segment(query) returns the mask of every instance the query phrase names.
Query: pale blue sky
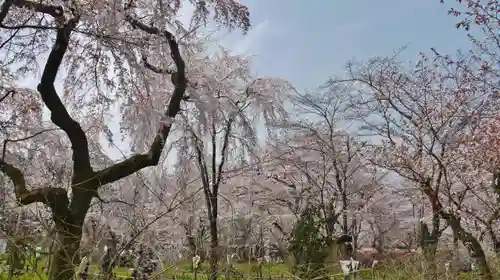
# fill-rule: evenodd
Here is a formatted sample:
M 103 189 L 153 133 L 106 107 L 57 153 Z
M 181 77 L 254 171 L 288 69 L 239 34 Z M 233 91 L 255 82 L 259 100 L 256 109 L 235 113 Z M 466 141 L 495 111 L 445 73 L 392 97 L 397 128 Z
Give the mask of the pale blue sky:
M 456 18 L 447 15 L 447 7 L 437 0 L 282 0 L 241 0 L 249 7 L 254 28 L 245 38 L 236 32 L 226 37 L 230 47 L 255 55 L 255 70 L 259 76 L 279 76 L 289 80 L 300 89 L 311 89 L 319 85 L 335 72 L 339 74 L 346 62 L 352 58 L 363 60 L 376 55 L 390 54 L 405 44 L 411 43 L 401 58 L 415 60 L 419 51 L 429 51 L 430 47 L 434 47 L 443 52 L 451 53 L 468 46 L 468 39 L 463 31 L 455 29 Z M 444 1 L 449 5 L 456 1 Z
M 254 55 L 254 70 L 258 76 L 277 76 L 287 79 L 299 90 L 312 89 L 322 84 L 333 74 L 342 74 L 345 63 L 352 58 L 364 60 L 377 55 L 389 55 L 404 45 L 410 44 L 405 52 L 401 55 L 402 59 L 415 60 L 419 51 L 427 52 L 432 46 L 443 52 L 452 53 L 458 49 L 467 47 L 469 43 L 464 32 L 454 28 L 457 19 L 447 15 L 447 7 L 435 0 L 273 0 L 240 0 L 249 6 L 253 27 L 245 37 L 237 30 L 223 37 L 222 43 L 236 52 Z M 121 158 L 120 154 L 112 148 L 108 151 L 113 158 Z M 119 145 L 123 150 L 127 150 L 123 145 Z M 188 7 L 185 17 L 190 13 Z

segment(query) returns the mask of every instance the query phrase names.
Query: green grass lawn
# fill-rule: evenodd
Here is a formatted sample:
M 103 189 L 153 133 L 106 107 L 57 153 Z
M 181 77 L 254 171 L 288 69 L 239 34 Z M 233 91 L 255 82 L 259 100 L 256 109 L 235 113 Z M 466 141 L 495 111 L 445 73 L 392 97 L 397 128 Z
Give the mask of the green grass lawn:
M 365 279 L 404 280 L 425 280 L 423 275 L 416 269 L 414 264 L 408 264 L 404 266 L 392 266 L 378 269 L 374 271 L 368 269 L 359 272 L 358 275 Z M 162 276 L 155 279 L 174 280 L 195 280 L 194 274 L 191 269 L 191 263 L 187 261 L 174 264 L 165 264 L 163 268 Z M 291 274 L 289 266 L 285 264 L 262 264 L 262 280 L 295 280 L 298 279 Z M 237 273 L 228 275 L 232 279 L 251 279 L 258 280 L 260 275 L 259 266 L 255 263 L 235 263 L 234 268 Z M 30 272 L 20 276 L 12 278 L 12 280 L 32 280 L 37 279 L 42 280 L 46 280 L 47 276 L 40 269 L 38 274 Z M 326 268 L 325 273 L 331 280 L 344 279 L 340 273 L 338 265 L 334 264 Z M 204 280 L 208 279 L 209 274 L 209 262 L 203 262 L 197 272 L 197 280 Z M 121 279 L 131 278 L 131 272 L 129 268 L 120 267 L 114 269 L 114 273 Z M 219 280 L 226 280 L 226 264 L 221 262 L 219 268 Z M 462 273 L 459 280 L 474 279 L 479 278 L 467 273 Z M 91 265 L 91 274 L 99 274 L 98 264 Z M 6 272 L 0 274 L 0 280 L 9 279 Z M 445 275 L 442 271 L 438 279 L 446 279 Z M 450 277 L 449 280 L 457 280 Z M 500 279 L 499 277 L 494 279 Z

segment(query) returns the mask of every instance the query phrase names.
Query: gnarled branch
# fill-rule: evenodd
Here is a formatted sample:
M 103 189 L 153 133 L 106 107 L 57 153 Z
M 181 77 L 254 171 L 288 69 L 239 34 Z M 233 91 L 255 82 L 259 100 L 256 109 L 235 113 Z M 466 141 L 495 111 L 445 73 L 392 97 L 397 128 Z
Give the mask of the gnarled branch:
M 143 56 L 142 59 L 144 66 L 155 73 L 160 74 L 169 74 L 173 75 L 175 74 L 175 71 L 168 69 L 163 69 L 156 66 L 152 64 L 148 61 L 146 56 Z M 173 77 L 174 78 L 176 76 L 173 76 Z
M 76 26 L 79 20 L 78 16 L 66 22 L 62 6 L 55 5 L 51 5 L 25 0 L 10 0 L 3 3 L 0 13 L 0 24 L 7 15 L 9 7 L 13 5 L 19 8 L 25 8 L 40 13 L 52 16 L 61 27 L 57 28 L 57 37 L 46 63 L 44 69 L 41 80 L 37 88 L 46 107 L 50 110 L 52 122 L 64 131 L 67 135 L 72 145 L 73 155 L 73 167 L 76 173 L 92 171 L 90 163 L 87 138 L 79 123 L 72 118 L 63 104 L 55 89 L 54 84 L 60 66 L 69 44 L 70 34 Z
M 66 189 L 54 187 L 47 187 L 31 190 L 27 190 L 25 179 L 23 173 L 17 168 L 1 159 L 0 160 L 0 171 L 9 177 L 13 184 L 15 189 L 15 194 L 19 204 L 26 205 L 37 202 L 43 203 L 50 207 L 55 215 L 67 210 L 68 201 Z
M 0 27 L 8 29 L 16 29 L 25 27 L 29 27 L 27 26 L 4 26 L 3 22 L 7 16 L 10 8 L 13 5 L 19 8 L 24 8 L 40 13 L 50 15 L 55 19 L 58 24 L 63 25 L 66 20 L 63 10 L 61 6 L 45 4 L 38 2 L 31 1 L 25 0 L 6 0 L 0 8 Z M 29 26 L 33 28 L 49 28 L 51 27 L 33 26 Z
M 69 40 L 71 32 L 77 25 L 79 17 L 72 19 L 62 27 L 58 28 L 56 40 L 47 60 L 42 76 L 41 80 L 37 88 L 41 95 L 43 101 L 51 113 L 51 118 L 52 122 L 64 131 L 69 138 L 72 145 L 73 155 L 72 154 L 73 166 L 75 173 L 92 171 L 89 157 L 88 142 L 85 134 L 79 123 L 72 118 L 63 104 L 55 89 L 54 84 L 58 71 L 69 44 Z
M 114 182 L 120 179 L 128 176 L 146 167 L 157 165 L 169 134 L 172 126 L 172 121 L 162 123 L 148 152 L 141 154 L 134 155 L 129 158 L 115 164 L 96 173 L 94 180 L 98 180 L 97 186 L 103 185 Z M 177 69 L 174 82 L 174 91 L 164 116 L 170 120 L 175 118 L 180 109 L 180 104 L 183 99 L 187 85 L 185 74 L 185 63 L 180 53 L 179 46 L 173 34 L 167 31 L 162 31 L 155 27 L 148 26 L 141 22 L 133 18 L 129 15 L 126 15 L 126 20 L 131 24 L 133 28 L 139 29 L 149 34 L 162 36 L 166 39 L 171 51 L 171 56 L 175 64 Z
M 64 9 L 60 6 L 45 4 L 44 4 L 40 2 L 36 2 L 25 0 L 14 0 L 13 3 L 16 7 L 20 8 L 24 8 L 35 11 L 36 12 L 50 15 L 58 21 L 63 22 L 65 21 L 63 10 Z
M 177 72 L 174 71 L 169 69 L 163 69 L 159 67 L 152 64 L 148 61 L 146 56 L 143 56 L 142 59 L 144 67 L 145 67 L 153 72 L 157 74 L 169 74 L 171 79 L 172 84 L 175 84 L 177 79 Z M 193 88 L 194 88 L 198 87 L 196 83 L 192 82 L 186 78 L 186 86 L 188 85 Z M 190 97 L 186 95 L 185 94 L 182 98 L 183 101 L 188 101 Z

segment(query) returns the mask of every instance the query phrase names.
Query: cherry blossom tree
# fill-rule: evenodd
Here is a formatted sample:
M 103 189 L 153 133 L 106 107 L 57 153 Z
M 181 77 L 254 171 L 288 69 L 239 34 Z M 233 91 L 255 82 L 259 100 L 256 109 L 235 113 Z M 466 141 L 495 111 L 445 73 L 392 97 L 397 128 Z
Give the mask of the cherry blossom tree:
M 243 56 L 230 54 L 228 50 L 221 48 L 212 56 L 193 58 L 189 80 L 198 82 L 189 90 L 189 96 L 193 96 L 188 102 L 188 107 L 181 112 L 179 122 L 184 129 L 174 145 L 182 158 L 194 159 L 196 163 L 206 204 L 210 235 L 210 253 L 211 279 L 215 279 L 217 275 L 217 264 L 220 257 L 220 252 L 218 234 L 218 227 L 220 188 L 225 186 L 231 187 L 227 180 L 232 176 L 229 171 L 241 168 L 252 158 L 259 146 L 257 132 L 257 125 L 269 126 L 286 117 L 286 112 L 282 105 L 292 90 L 291 86 L 285 81 L 271 77 L 267 78 L 254 78 L 250 70 L 250 61 Z
M 397 237 L 394 232 L 404 230 L 404 218 L 406 218 L 401 210 L 402 206 L 401 199 L 389 193 L 384 193 L 380 192 L 375 194 L 371 201 L 367 204 L 363 212 L 364 221 L 368 224 L 369 229 L 370 243 L 372 248 L 376 249 L 379 254 L 383 253 L 385 249 L 390 247 Z
M 276 196 L 275 202 L 288 207 L 292 213 L 298 216 L 306 205 L 313 204 L 317 206 L 322 216 L 323 224 L 326 234 L 332 243 L 338 233 L 353 235 L 355 245 L 362 221 L 359 212 L 376 192 L 383 175 L 370 167 L 363 154 L 366 147 L 365 143 L 354 134 L 349 132 L 345 121 L 348 95 L 329 88 L 320 88 L 316 93 L 296 94 L 292 100 L 293 111 L 297 113 L 293 119 L 289 119 L 278 126 L 284 131 L 281 137 L 271 143 L 272 151 L 271 157 L 274 157 L 274 170 L 267 168 L 266 172 L 269 177 L 282 191 L 280 196 Z
M 456 28 L 464 31 L 472 44 L 471 48 L 460 57 L 455 57 L 442 53 L 438 50 L 433 50 L 437 60 L 460 69 L 469 74 L 472 79 L 488 93 L 489 101 L 496 103 L 498 99 L 500 75 L 498 68 L 500 61 L 500 21 L 499 12 L 500 2 L 495 0 L 490 1 L 470 0 L 465 0 L 448 10 L 449 15 L 457 18 Z M 489 235 L 494 249 L 498 255 L 499 239 L 495 233 L 494 224 L 498 217 L 499 200 L 496 195 L 498 186 L 497 182 L 498 174 L 498 118 L 494 117 L 483 119 L 477 124 L 478 128 L 474 135 L 470 135 L 471 140 L 469 146 L 462 149 L 464 156 L 468 156 L 468 169 L 472 176 L 464 176 L 462 183 L 473 193 L 465 200 L 469 203 L 462 208 L 464 216 L 472 217 L 475 224 L 479 223 L 480 239 L 484 239 L 485 235 Z
M 465 31 L 467 36 L 472 44 L 472 48 L 467 53 L 471 55 L 474 59 L 473 61 L 467 61 L 467 63 L 448 55 L 439 53 L 439 50 L 435 50 L 438 57 L 445 60 L 449 63 L 453 63 L 474 75 L 478 81 L 485 82 L 496 91 L 491 92 L 497 95 L 499 90 L 498 80 L 500 79 L 500 72 L 498 68 L 500 61 L 500 17 L 499 13 L 500 5 L 500 1 L 496 0 L 458 0 L 459 5 L 448 9 L 448 14 L 457 18 L 456 28 Z M 446 2 L 444 0 L 440 0 L 442 4 Z
M 174 36 L 187 33 L 176 18 L 180 8 L 188 3 L 179 1 L 133 2 L 34 2 L 26 0 L 7 0 L 0 7 L 0 26 L 4 31 L 2 35 L 2 80 L 18 75 L 33 79 L 38 73 L 39 59 L 46 58 L 36 91 L 21 87 L 18 81 L 11 79 L 11 83 L 2 83 L 2 96 L 24 96 L 24 110 L 15 116 L 19 121 L 27 124 L 31 122 L 42 123 L 42 106 L 48 109 L 52 123 L 68 138 L 71 146 L 71 181 L 69 191 L 55 182 L 40 184 L 31 184 L 25 170 L 7 157 L 0 158 L 0 170 L 12 180 L 18 202 L 24 205 L 38 202 L 46 204 L 51 210 L 56 229 L 59 248 L 54 252 L 49 279 L 71 279 L 78 260 L 78 251 L 84 221 L 93 197 L 97 196 L 100 187 L 122 179 L 144 168 L 158 164 L 174 119 L 180 111 L 182 101 L 187 99 L 186 90 L 193 78 L 187 78 L 186 62 L 181 51 L 182 43 Z M 107 167 L 95 166 L 92 157 L 92 142 L 106 131 L 105 112 L 114 104 L 121 105 L 124 110 L 125 124 L 122 129 L 135 133 L 129 117 L 135 106 L 153 101 L 149 97 L 152 93 L 160 95 L 165 102 L 154 102 L 167 108 L 157 119 L 154 141 L 148 139 L 134 148 L 147 147 L 147 152 L 137 154 Z M 203 24 L 211 15 L 221 25 L 246 31 L 250 27 L 248 8 L 234 1 L 195 1 L 192 22 L 196 25 Z M 164 71 L 172 76 L 169 82 L 164 79 L 165 75 L 157 75 L 152 72 L 165 65 L 172 66 Z M 203 100 L 196 93 L 212 96 L 214 92 L 197 92 L 190 95 L 193 100 Z M 33 129 L 30 125 L 20 131 L 26 136 Z M 163 62 L 161 66 L 152 66 L 147 59 Z M 63 85 L 62 96 L 57 93 L 59 84 Z M 87 132 L 90 127 L 95 127 L 95 133 Z
M 207 258 L 206 251 L 206 247 L 208 240 L 208 227 L 206 210 L 202 206 L 204 201 L 199 173 L 192 158 L 184 158 L 183 162 L 179 163 L 180 170 L 174 173 L 176 178 L 176 185 L 180 188 L 179 197 L 183 202 L 179 207 L 179 211 L 176 212 L 174 220 L 178 222 L 182 228 L 185 240 L 184 244 L 188 250 L 182 250 L 183 257 L 191 261 L 194 256 L 199 256 L 202 263 Z
M 415 67 L 408 70 L 394 57 L 382 57 L 374 58 L 363 64 L 349 63 L 349 77 L 345 80 L 333 80 L 332 84 L 337 85 L 342 82 L 350 84 L 353 88 L 353 114 L 362 120 L 361 128 L 377 138 L 373 143 L 373 163 L 417 184 L 430 203 L 433 217 L 431 231 L 428 235 L 429 246 L 424 247 L 424 254 L 427 258 L 431 274 L 435 273 L 434 256 L 438 239 L 442 228 L 440 219 L 444 219 L 457 235 L 463 243 L 470 244 L 469 251 L 472 256 L 477 259 L 484 274 L 491 277 L 482 248 L 476 238 L 460 223 L 459 214 L 449 209 L 449 194 L 456 192 L 462 193 L 467 189 L 463 189 L 460 180 L 461 168 L 467 160 L 458 152 L 468 140 L 470 133 L 475 131 L 477 120 L 487 117 L 488 112 L 492 112 L 492 103 L 488 102 L 490 94 L 489 88 L 476 82 L 475 78 L 467 71 L 454 65 L 432 62 L 423 55 Z

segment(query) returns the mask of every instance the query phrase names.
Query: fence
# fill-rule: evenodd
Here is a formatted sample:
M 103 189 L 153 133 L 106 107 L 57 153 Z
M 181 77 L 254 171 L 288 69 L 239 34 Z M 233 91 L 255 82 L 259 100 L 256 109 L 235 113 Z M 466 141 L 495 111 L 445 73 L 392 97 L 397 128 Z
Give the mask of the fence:
M 273 275 L 271 274 L 264 276 L 253 274 L 234 273 L 230 274 L 225 274 L 221 271 L 218 276 L 218 279 L 223 280 L 290 280 L 300 280 L 295 276 L 288 274 Z M 170 273 L 159 272 L 152 276 L 147 280 L 155 280 L 153 279 L 162 280 L 209 280 L 209 274 L 205 273 L 182 272 Z M 365 280 L 376 279 L 375 274 L 373 269 L 362 269 L 349 273 L 349 275 L 344 275 L 343 273 L 324 275 L 331 280 L 348 280 L 361 279 Z M 124 275 L 115 275 L 116 279 L 133 279 L 132 276 Z M 98 275 L 94 274 L 94 276 L 98 279 Z

